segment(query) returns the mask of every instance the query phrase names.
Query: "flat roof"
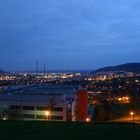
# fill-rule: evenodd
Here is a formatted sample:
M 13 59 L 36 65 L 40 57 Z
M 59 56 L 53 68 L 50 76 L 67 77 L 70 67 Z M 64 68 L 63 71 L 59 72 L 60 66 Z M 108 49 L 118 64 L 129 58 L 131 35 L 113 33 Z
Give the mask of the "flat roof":
M 74 98 L 76 97 L 76 93 L 77 89 L 72 86 L 68 86 L 44 85 L 38 85 L 30 87 L 29 87 L 21 89 L 22 90 L 18 90 L 2 93 L 4 94 L 0 94 L 0 100 L 1 104 L 3 102 L 12 103 L 12 102 L 17 104 L 17 103 L 21 104 L 25 103 L 32 104 L 50 104 L 52 103 L 58 105 L 62 104 L 61 105 L 65 103 L 67 98 Z

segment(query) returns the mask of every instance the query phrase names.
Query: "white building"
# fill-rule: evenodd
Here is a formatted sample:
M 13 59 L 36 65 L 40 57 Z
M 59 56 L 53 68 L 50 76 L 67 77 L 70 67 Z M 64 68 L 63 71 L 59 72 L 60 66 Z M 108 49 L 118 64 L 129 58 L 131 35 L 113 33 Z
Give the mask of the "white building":
M 75 101 L 76 97 L 76 90 L 75 90 L 71 87 L 50 86 L 47 86 L 43 87 L 37 87 L 31 88 L 31 87 L 22 91 L 17 91 L 13 93 L 4 93 L 0 95 L 0 115 L 2 119 L 7 119 L 26 120 L 38 120 L 57 121 L 66 121 L 68 116 L 67 112 L 71 110 L 70 115 L 70 116 L 73 121 L 74 115 L 73 117 L 74 111 L 73 113 L 74 108 L 73 103 Z

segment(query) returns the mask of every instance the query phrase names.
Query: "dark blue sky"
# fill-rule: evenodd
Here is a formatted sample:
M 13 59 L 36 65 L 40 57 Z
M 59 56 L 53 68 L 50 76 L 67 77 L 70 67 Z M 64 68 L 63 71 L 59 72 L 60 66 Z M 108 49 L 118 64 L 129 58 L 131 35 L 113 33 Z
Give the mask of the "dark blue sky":
M 38 59 L 40 63 L 40 69 L 43 68 L 43 64 L 46 63 L 48 69 L 95 69 L 104 66 L 120 64 L 130 62 L 139 62 L 140 58 L 140 0 L 1 0 L 0 3 L 0 69 L 9 70 L 31 70 L 35 69 L 35 60 Z

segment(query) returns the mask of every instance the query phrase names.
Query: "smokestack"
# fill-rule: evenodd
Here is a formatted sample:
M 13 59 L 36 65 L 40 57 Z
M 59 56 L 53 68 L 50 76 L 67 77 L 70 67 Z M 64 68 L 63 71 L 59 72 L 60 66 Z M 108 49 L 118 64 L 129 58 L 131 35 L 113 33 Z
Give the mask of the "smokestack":
M 38 60 L 36 60 L 36 75 L 38 75 Z
M 46 73 L 46 64 L 44 64 L 44 76 Z

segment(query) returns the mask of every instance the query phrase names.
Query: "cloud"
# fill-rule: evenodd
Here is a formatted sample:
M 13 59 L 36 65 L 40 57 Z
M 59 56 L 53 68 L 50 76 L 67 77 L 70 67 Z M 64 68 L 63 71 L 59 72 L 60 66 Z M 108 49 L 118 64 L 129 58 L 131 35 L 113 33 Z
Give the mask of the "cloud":
M 92 64 L 92 60 L 89 64 L 89 59 L 94 60 L 101 65 L 106 64 L 105 59 L 98 59 L 100 58 L 104 58 L 108 55 L 113 60 L 108 64 L 115 62 L 121 63 L 126 62 L 120 58 L 116 62 L 116 58 L 120 53 L 124 55 L 125 58 L 132 58 L 130 51 L 133 51 L 133 57 L 137 59 L 136 55 L 140 50 L 140 43 L 139 39 L 140 31 L 139 32 L 140 24 L 140 10 L 138 5 L 140 4 L 139 0 L 105 0 L 107 1 L 101 0 L 51 0 L 29 0 L 31 1 L 25 0 L 5 0 L 0 2 L 0 47 L 2 51 L 0 53 L 2 59 L 8 59 L 5 54 L 17 57 L 12 57 L 13 61 L 16 59 L 20 58 L 21 61 L 25 61 L 29 60 L 29 64 L 34 58 L 39 57 L 42 61 L 46 61 L 42 59 L 50 59 L 50 67 L 58 69 L 51 65 L 56 65 L 55 60 L 59 57 L 59 61 L 63 60 L 65 64 L 65 60 L 69 60 L 69 63 L 71 63 L 71 69 L 78 67 L 77 63 L 83 63 L 86 69 L 88 60 L 88 65 Z M 79 58 L 77 62 L 70 61 L 72 57 L 76 60 L 81 55 L 85 55 L 84 60 L 81 62 Z M 20 63 L 16 61 L 16 64 L 11 63 L 10 65 L 15 65 Z M 28 66 L 24 67 L 28 69 Z M 4 66 L 4 62 L 2 62 Z

